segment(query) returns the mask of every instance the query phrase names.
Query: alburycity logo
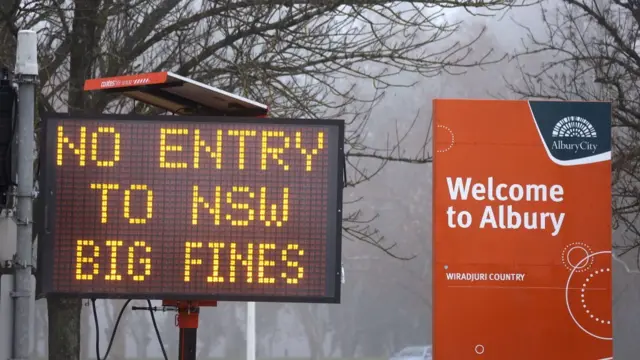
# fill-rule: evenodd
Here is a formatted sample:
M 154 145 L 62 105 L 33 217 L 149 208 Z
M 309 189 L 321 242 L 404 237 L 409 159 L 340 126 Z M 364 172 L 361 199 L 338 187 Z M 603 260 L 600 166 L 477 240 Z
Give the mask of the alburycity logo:
M 588 152 L 595 153 L 598 146 L 593 140 L 597 139 L 597 134 L 594 128 L 590 122 L 583 118 L 575 116 L 568 116 L 557 122 L 552 131 L 552 137 L 556 139 L 552 142 L 552 149 L 563 151 L 572 151 L 573 153 L 584 152 Z

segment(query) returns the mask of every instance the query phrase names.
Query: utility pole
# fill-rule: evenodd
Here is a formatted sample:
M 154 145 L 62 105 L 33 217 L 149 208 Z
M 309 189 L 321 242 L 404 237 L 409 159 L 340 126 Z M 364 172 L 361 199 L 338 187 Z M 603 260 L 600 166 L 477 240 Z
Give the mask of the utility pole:
M 28 360 L 30 356 L 30 333 L 31 329 L 30 316 L 32 301 L 31 275 L 32 271 L 32 235 L 34 170 L 34 132 L 35 110 L 35 91 L 38 73 L 37 52 L 37 33 L 32 30 L 19 30 L 17 41 L 17 52 L 15 72 L 18 85 L 18 157 L 17 170 L 18 174 L 17 197 L 17 240 L 16 255 L 14 259 L 15 277 L 15 286 L 12 295 L 15 304 L 13 346 L 13 360 Z

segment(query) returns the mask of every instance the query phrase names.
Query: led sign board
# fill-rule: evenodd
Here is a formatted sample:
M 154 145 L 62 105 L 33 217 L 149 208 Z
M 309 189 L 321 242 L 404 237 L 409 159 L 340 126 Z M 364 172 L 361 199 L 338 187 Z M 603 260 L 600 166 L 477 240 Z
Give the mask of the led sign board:
M 138 117 L 111 116 L 81 117 L 53 114 L 45 119 L 41 183 L 45 206 L 39 246 L 39 286 L 41 294 L 98 298 L 139 298 L 303 302 L 339 302 L 344 122 L 339 120 L 271 119 L 224 117 L 180 117 L 174 116 Z

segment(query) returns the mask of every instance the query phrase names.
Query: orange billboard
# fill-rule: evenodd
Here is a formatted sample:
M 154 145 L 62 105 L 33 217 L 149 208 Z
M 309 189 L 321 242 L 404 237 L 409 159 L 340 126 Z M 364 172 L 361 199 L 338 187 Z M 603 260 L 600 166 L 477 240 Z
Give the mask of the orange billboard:
M 439 99 L 433 103 L 434 135 L 433 253 L 434 259 L 433 344 L 435 360 L 464 360 L 469 359 L 514 360 L 552 359 L 591 360 L 612 359 L 611 190 L 611 104 L 602 102 L 573 102 Z

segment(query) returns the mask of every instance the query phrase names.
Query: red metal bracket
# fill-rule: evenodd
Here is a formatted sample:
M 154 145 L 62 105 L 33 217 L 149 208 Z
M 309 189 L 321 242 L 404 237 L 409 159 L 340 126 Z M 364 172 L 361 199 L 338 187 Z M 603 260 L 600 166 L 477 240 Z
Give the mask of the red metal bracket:
M 197 329 L 199 324 L 199 313 L 200 307 L 217 307 L 217 301 L 191 301 L 169 300 L 163 300 L 163 306 L 169 306 L 176 307 L 178 311 L 176 318 L 176 325 L 182 329 Z

